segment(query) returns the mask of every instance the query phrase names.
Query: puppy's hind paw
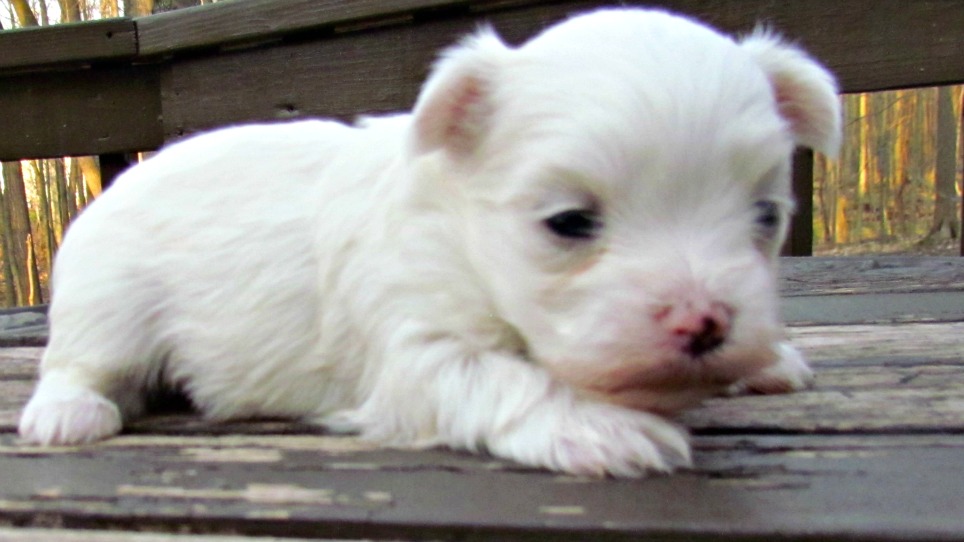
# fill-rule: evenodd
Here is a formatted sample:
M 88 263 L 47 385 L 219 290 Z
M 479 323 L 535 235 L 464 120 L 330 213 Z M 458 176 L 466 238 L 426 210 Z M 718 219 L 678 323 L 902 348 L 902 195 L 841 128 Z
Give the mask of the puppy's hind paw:
M 26 406 L 19 423 L 19 433 L 22 440 L 28 443 L 49 446 L 64 446 L 85 444 L 106 438 L 119 433 L 122 427 L 121 415 L 117 406 L 106 398 L 91 390 L 80 388 L 61 389 L 62 394 L 58 396 L 41 387 Z

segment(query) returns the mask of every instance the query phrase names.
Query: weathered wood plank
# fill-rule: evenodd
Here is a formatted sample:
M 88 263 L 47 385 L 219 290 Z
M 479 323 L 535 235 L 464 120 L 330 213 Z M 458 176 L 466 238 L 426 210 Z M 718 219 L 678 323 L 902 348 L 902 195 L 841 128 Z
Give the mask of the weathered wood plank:
M 828 257 L 782 258 L 780 262 L 780 285 L 781 295 L 788 296 L 837 294 L 964 291 L 964 259 L 956 257 L 872 256 L 853 257 Z
M 33 380 L 35 376 L 40 357 L 43 351 L 43 348 L 33 347 L 25 347 L 21 348 L 0 348 L 0 381 L 27 380 Z
M 20 70 L 42 66 L 78 64 L 86 64 L 102 61 L 131 60 L 137 53 L 137 37 L 133 21 L 126 19 L 106 19 L 96 21 L 3 31 L 0 35 L 0 69 Z
M 809 324 L 857 324 L 870 323 L 964 321 L 964 292 L 917 292 L 856 295 L 835 295 L 790 297 L 783 300 L 782 309 L 784 319 L 792 325 Z
M 390 30 L 344 35 L 318 42 L 303 42 L 259 49 L 223 53 L 217 56 L 186 59 L 171 66 L 162 76 L 163 131 L 165 140 L 219 126 L 252 120 L 268 121 L 317 116 L 353 119 L 357 114 L 394 111 L 410 107 L 437 51 L 450 43 L 473 25 L 466 19 L 457 24 L 449 20 L 433 22 L 430 27 L 406 26 Z
M 2 78 L 0 98 L 0 116 L 3 120 L 3 134 L 0 138 L 0 156 L 1 160 L 97 154 L 119 151 L 135 151 L 157 148 L 162 142 L 160 123 L 159 78 L 153 66 L 101 68 L 96 69 L 11 75 Z
M 221 535 L 197 535 L 148 533 L 129 531 L 77 530 L 33 528 L 0 528 L 0 540 L 7 542 L 157 542 L 282 542 L 293 542 L 306 541 L 309 539 L 297 538 L 256 537 Z
M 811 326 L 791 327 L 789 331 L 791 341 L 805 352 L 809 358 L 826 366 L 853 366 L 863 364 L 894 365 L 946 364 L 959 362 L 964 355 L 964 322 L 948 323 L 924 323 L 881 325 Z
M 289 447 L 266 448 L 256 442 L 225 438 L 192 443 L 160 438 L 121 437 L 106 445 L 66 451 L 27 450 L 0 436 L 0 519 L 27 526 L 47 521 L 63 527 L 124 528 L 273 535 L 334 537 L 528 540 L 548 536 L 561 539 L 627 540 L 649 535 L 655 539 L 722 540 L 777 537 L 783 540 L 893 540 L 913 534 L 916 539 L 952 539 L 964 531 L 964 503 L 957 497 L 964 479 L 958 466 L 964 457 L 964 436 L 853 437 L 702 437 L 695 439 L 696 470 L 638 481 L 591 480 L 524 469 L 490 458 L 434 451 L 410 452 L 386 450 L 328 451 L 324 440 L 301 439 Z
M 46 312 L 47 306 L 35 306 L 23 308 L 0 309 L 0 348 L 14 346 L 42 346 L 47 343 L 48 327 Z
M 799 43 L 836 73 L 842 89 L 847 93 L 894 88 L 946 84 L 964 81 L 964 58 L 959 52 L 964 49 L 964 4 L 953 0 L 906 2 L 899 0 L 849 0 L 845 2 L 830 0 L 799 0 L 794 2 L 703 0 L 664 0 L 658 4 L 693 15 L 722 29 L 733 32 L 744 32 L 756 22 L 765 23 Z M 830 30 L 846 28 L 845 32 Z
M 175 62 L 164 82 L 165 136 L 172 137 L 222 125 L 251 120 L 273 120 L 309 116 L 333 116 L 347 119 L 361 113 L 408 110 L 436 52 L 475 27 L 481 15 L 457 14 L 391 28 L 249 50 Z M 879 88 L 964 80 L 964 59 L 958 53 L 964 46 L 964 4 L 953 2 L 916 2 L 912 4 L 861 0 L 844 3 L 814 0 L 806 2 L 701 2 L 681 0 L 663 2 L 666 6 L 699 16 L 728 30 L 747 31 L 759 20 L 768 21 L 813 49 L 815 54 L 840 72 L 846 89 Z M 571 13 L 599 6 L 601 2 L 571 1 L 486 12 L 484 16 L 511 42 L 518 42 Z M 840 20 L 847 20 L 847 33 L 827 33 L 824 29 Z M 326 21 L 324 9 L 305 13 L 304 25 L 312 17 Z M 300 0 L 291 5 L 304 13 L 308 5 Z M 202 13 L 214 18 L 216 5 Z M 487 7 L 483 1 L 474 7 Z
M 950 83 L 964 80 L 964 63 L 958 51 L 964 50 L 964 6 L 952 0 L 925 1 L 909 3 L 896 0 L 852 0 L 846 3 L 824 0 L 785 3 L 761 0 L 745 1 L 662 0 L 657 2 L 625 2 L 621 4 L 657 5 L 696 16 L 727 31 L 745 32 L 760 22 L 765 22 L 799 41 L 839 73 L 843 88 L 848 91 Z M 612 4 L 604 1 L 536 2 L 410 0 L 349 2 L 337 0 L 314 2 L 307 0 L 260 0 L 159 15 L 138 20 L 143 54 L 149 54 L 242 41 L 259 41 L 322 26 L 368 19 L 408 20 L 398 15 L 420 10 L 447 8 L 449 12 L 494 12 L 510 6 L 545 24 L 571 13 Z M 826 32 L 827 28 L 847 28 L 847 32 Z M 528 26 L 527 34 L 537 29 Z
M 368 23 L 364 26 L 376 25 L 379 20 L 396 22 L 409 20 L 414 12 L 456 6 L 467 2 L 447 0 L 248 0 L 218 5 L 213 4 L 148 16 L 136 20 L 141 55 L 147 56 L 207 47 L 237 46 L 245 42 L 259 43 L 310 30 Z

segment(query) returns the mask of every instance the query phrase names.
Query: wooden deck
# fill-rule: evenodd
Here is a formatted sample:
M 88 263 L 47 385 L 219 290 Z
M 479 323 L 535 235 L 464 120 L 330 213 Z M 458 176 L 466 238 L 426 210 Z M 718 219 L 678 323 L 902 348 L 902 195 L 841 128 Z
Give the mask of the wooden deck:
M 240 535 L 340 539 L 449 540 L 964 540 L 964 285 L 964 259 L 785 259 L 783 286 L 793 339 L 809 355 L 819 374 L 813 390 L 786 396 L 756 396 L 713 400 L 682 418 L 694 431 L 695 468 L 675 474 L 636 481 L 584 479 L 527 469 L 504 461 L 441 450 L 414 452 L 376 449 L 353 438 L 327 436 L 317 429 L 278 421 L 213 426 L 186 414 L 147 419 L 119 438 L 84 448 L 52 450 L 19 445 L 15 433 L 16 417 L 32 386 L 40 347 L 0 348 L 0 540 L 166 540 L 165 533 L 193 534 L 211 542 Z

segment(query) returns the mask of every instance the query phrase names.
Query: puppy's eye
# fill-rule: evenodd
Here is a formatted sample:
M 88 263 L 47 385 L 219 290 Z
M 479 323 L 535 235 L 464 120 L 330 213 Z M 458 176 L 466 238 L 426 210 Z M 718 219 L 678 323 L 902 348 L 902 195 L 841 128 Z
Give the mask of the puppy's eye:
M 587 209 L 572 209 L 555 214 L 544 220 L 545 226 L 554 234 L 562 238 L 578 240 L 588 240 L 597 237 L 602 225 L 598 212 Z
M 771 237 L 777 233 L 782 221 L 781 211 L 778 203 L 770 200 L 763 200 L 755 202 L 754 206 L 756 211 L 755 223 L 763 236 Z

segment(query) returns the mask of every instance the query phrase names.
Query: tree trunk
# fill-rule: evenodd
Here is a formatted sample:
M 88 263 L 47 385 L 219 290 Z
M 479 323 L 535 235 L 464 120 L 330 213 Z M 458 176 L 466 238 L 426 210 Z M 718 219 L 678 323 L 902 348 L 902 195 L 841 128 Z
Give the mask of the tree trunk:
M 82 20 L 80 6 L 78 0 L 59 0 L 61 11 L 62 22 L 76 22 Z
M 48 26 L 50 23 L 48 11 L 46 2 L 42 1 L 37 3 L 40 15 L 40 21 L 39 21 L 42 26 Z
M 0 271 L 4 283 L 0 284 L 3 288 L 3 307 L 11 307 L 16 305 L 16 297 L 14 285 L 13 271 L 11 263 L 11 256 L 12 236 L 7 234 L 10 230 L 9 219 L 7 215 L 4 195 L 2 190 L 0 190 L 0 226 L 2 233 L 0 236 L 0 261 L 2 268 Z
M 124 17 L 136 17 L 149 15 L 153 12 L 154 0 L 123 0 L 124 10 Z
M 815 175 L 815 202 L 816 206 L 815 217 L 819 216 L 821 223 L 821 238 L 820 245 L 829 245 L 832 241 L 832 210 L 830 206 L 833 196 L 828 197 L 828 193 L 836 182 L 836 173 L 837 164 L 828 160 L 822 153 L 816 153 L 815 158 L 815 171 L 819 172 L 819 179 Z
M 36 261 L 31 262 L 28 245 L 32 239 L 32 234 L 27 205 L 22 171 L 20 162 L 4 162 L 2 166 L 4 181 L 4 200 L 9 229 L 5 232 L 10 244 L 7 255 L 11 263 L 13 285 L 16 293 L 17 305 L 29 304 L 31 288 L 35 286 L 31 279 L 37 276 Z M 31 269 L 31 263 L 35 266 Z
M 892 130 L 887 128 L 893 124 L 893 108 L 887 105 L 895 100 L 896 93 L 892 92 L 874 93 L 875 110 L 880 112 L 875 119 L 875 126 L 874 131 L 876 138 L 874 169 L 876 173 L 876 186 L 877 196 L 874 204 L 878 222 L 878 228 L 877 237 L 891 241 L 893 237 L 893 225 L 890 219 L 891 215 L 889 208 L 892 196 L 890 191 L 892 170 L 891 169 Z
M 49 264 L 56 249 L 54 217 L 51 207 L 50 186 L 55 181 L 48 175 L 47 160 L 36 160 L 32 162 L 39 202 L 36 211 L 39 223 L 39 230 L 45 235 L 41 236 L 36 228 L 34 231 L 38 233 L 34 237 L 35 242 L 43 238 L 43 246 L 39 247 L 34 243 L 34 259 L 37 263 L 37 268 L 49 272 Z
M 119 17 L 119 11 L 118 0 L 100 0 L 100 8 L 102 17 L 106 18 L 111 17 Z
M 57 218 L 57 227 L 54 232 L 58 248 L 64 239 L 64 231 L 70 222 L 70 213 L 67 204 L 68 196 L 70 189 L 67 177 L 66 164 L 66 160 L 62 159 L 54 160 L 54 182 L 50 184 L 51 189 L 56 189 L 56 196 L 52 197 L 54 209 L 53 213 Z
M 100 167 L 95 157 L 87 156 L 74 158 L 83 174 L 84 180 L 90 193 L 95 197 L 100 195 L 102 188 L 102 184 Z
M 32 236 L 28 234 L 26 242 L 28 282 L 28 291 L 25 305 L 37 305 L 43 303 L 43 296 L 40 281 L 36 256 Z
M 964 84 L 957 89 L 960 95 L 959 104 L 959 111 L 958 115 L 960 122 L 958 126 L 958 139 L 960 146 L 958 158 L 961 172 L 961 213 L 959 217 L 961 227 L 964 228 Z M 964 232 L 961 232 L 960 239 L 960 248 L 959 255 L 964 257 Z
M 39 26 L 38 22 L 27 1 L 28 0 L 11 0 L 12 5 L 16 14 L 21 26 L 26 27 Z
M 891 188 L 893 211 L 891 222 L 891 227 L 899 237 L 908 238 L 909 232 L 905 202 L 907 196 L 905 192 L 909 179 L 907 170 L 909 166 L 908 154 L 910 135 L 910 119 L 906 112 L 910 110 L 908 104 L 912 91 L 901 90 L 897 92 L 897 102 L 895 106 L 895 136 L 890 170 L 892 183 Z
M 944 236 L 954 239 L 961 233 L 957 215 L 956 175 L 957 163 L 957 120 L 952 87 L 944 86 L 938 90 L 937 125 L 937 158 L 936 163 L 934 209 L 933 220 L 924 241 Z
M 70 222 L 75 218 L 78 213 L 78 201 L 80 197 L 79 193 L 84 191 L 84 187 L 82 175 L 77 158 L 71 158 L 65 193 L 68 219 L 64 222 L 64 229 L 66 230 Z

